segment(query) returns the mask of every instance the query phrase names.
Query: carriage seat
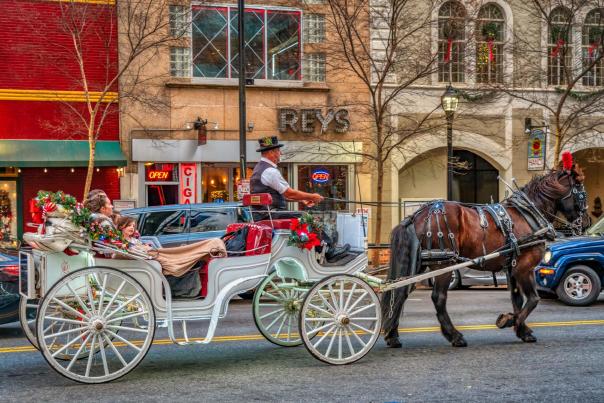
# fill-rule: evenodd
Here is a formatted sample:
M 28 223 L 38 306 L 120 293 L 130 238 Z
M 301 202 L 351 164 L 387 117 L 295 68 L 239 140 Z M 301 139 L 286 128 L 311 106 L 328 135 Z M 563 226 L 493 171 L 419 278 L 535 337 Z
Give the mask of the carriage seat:
M 281 219 L 265 220 L 257 221 L 257 224 L 267 225 L 275 230 L 290 230 L 291 228 L 291 224 L 292 220 L 291 218 L 287 218 L 285 219 Z

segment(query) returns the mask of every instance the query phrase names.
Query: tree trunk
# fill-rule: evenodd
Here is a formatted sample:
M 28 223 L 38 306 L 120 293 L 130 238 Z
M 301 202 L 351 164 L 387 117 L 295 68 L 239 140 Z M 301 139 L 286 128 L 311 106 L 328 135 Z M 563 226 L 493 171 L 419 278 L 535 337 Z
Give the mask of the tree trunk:
M 91 187 L 94 170 L 94 165 L 96 149 L 96 142 L 93 135 L 89 134 L 89 157 L 85 185 L 82 200 L 83 201 L 85 200 L 89 192 Z
M 562 144 L 561 137 L 560 128 L 558 119 L 556 119 L 555 131 L 554 136 L 555 137 L 553 166 L 554 170 L 556 168 L 560 160 L 561 148 L 561 142 Z
M 376 198 L 377 204 L 375 214 L 375 228 L 374 243 L 377 247 L 381 242 L 382 218 L 383 209 L 382 200 L 383 200 L 384 164 L 380 158 L 377 163 L 377 193 Z M 370 257 L 372 262 L 375 267 L 379 266 L 379 255 L 380 249 L 373 249 Z

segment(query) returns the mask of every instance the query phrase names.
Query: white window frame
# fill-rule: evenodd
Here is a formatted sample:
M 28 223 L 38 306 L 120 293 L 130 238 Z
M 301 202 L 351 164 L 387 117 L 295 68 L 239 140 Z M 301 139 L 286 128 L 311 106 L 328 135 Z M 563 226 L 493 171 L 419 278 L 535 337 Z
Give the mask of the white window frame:
M 267 37 L 266 21 L 267 11 L 279 11 L 300 12 L 300 18 L 299 34 L 300 40 L 300 56 L 301 80 L 284 80 L 262 79 L 255 79 L 254 82 L 258 85 L 274 87 L 302 87 L 304 82 L 303 72 L 304 60 L 304 33 L 304 11 L 298 8 L 275 6 L 259 6 L 248 4 L 245 9 L 256 9 L 264 11 L 264 42 L 266 45 Z M 191 32 L 190 55 L 190 78 L 192 83 L 207 84 L 217 84 L 221 85 L 228 84 L 236 85 L 238 82 L 238 78 L 227 77 L 223 78 L 193 77 L 193 70 L 192 56 L 193 50 L 193 40 Z M 192 1 L 189 10 L 191 17 L 189 20 L 189 29 L 192 30 L 192 18 L 193 12 L 192 7 L 197 6 L 208 7 L 227 8 L 228 18 L 230 22 L 230 11 L 238 5 L 229 3 L 206 3 L 199 1 Z M 268 77 L 268 72 L 267 67 L 269 63 L 266 46 L 264 46 L 264 55 L 266 76 Z M 230 26 L 227 25 L 227 40 L 230 45 L 231 33 Z M 228 53 L 227 59 L 229 67 L 231 63 L 231 52 Z

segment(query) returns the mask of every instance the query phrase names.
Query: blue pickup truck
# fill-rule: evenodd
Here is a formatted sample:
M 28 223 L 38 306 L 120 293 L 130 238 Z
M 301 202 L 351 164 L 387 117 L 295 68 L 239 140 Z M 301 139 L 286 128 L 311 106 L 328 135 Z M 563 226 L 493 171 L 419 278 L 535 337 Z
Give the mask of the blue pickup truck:
M 548 245 L 543 260 L 536 269 L 536 279 L 540 293 L 555 293 L 561 301 L 568 305 L 577 306 L 585 306 L 593 304 L 601 293 L 604 282 L 604 218 L 588 229 L 585 236 L 565 238 L 556 241 Z

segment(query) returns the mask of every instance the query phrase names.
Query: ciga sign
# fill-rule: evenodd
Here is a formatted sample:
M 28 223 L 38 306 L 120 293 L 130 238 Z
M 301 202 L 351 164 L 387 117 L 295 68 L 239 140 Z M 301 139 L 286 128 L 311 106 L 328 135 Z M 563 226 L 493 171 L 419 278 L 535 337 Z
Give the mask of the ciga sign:
M 298 110 L 290 108 L 282 108 L 278 110 L 279 131 L 284 133 L 289 130 L 295 132 L 314 133 L 318 124 L 321 133 L 326 133 L 331 127 L 338 133 L 346 133 L 350 128 L 349 112 L 345 109 L 329 109 L 325 112 L 321 109 L 316 108 L 308 109 L 302 109 Z

